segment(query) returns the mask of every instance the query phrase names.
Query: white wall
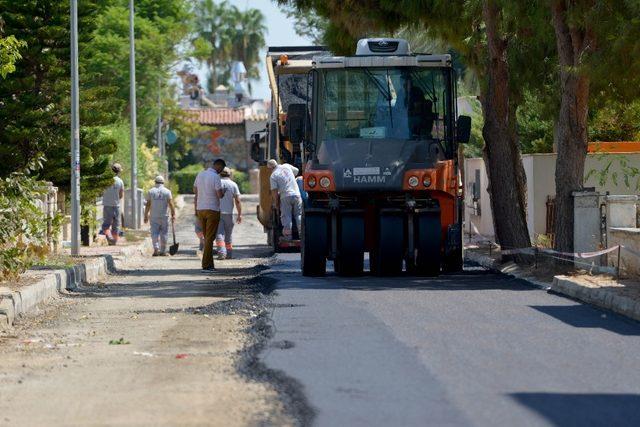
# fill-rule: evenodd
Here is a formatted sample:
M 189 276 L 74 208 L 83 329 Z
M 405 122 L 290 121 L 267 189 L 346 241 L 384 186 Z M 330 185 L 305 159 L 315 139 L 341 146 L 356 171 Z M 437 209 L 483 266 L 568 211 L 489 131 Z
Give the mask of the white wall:
M 529 231 L 532 239 L 538 234 L 544 234 L 546 223 L 546 206 L 547 196 L 555 196 L 555 173 L 556 153 L 548 154 L 532 154 L 523 156 L 523 163 L 527 179 L 527 219 Z M 487 189 L 488 183 L 484 163 L 482 158 L 465 159 L 465 201 L 466 209 L 465 218 L 467 222 L 465 232 L 469 231 L 469 219 L 475 224 L 481 234 L 486 237 L 494 236 L 493 222 Z M 621 159 L 631 166 L 640 167 L 640 152 L 630 154 L 588 154 L 585 166 L 585 176 L 592 170 L 601 172 L 609 165 L 608 179 L 601 185 L 599 177 L 594 174 L 585 182 L 585 187 L 595 187 L 596 191 L 604 194 L 607 190 L 612 194 L 640 194 L 640 190 L 635 188 L 638 177 L 632 179 L 630 188 L 624 184 L 623 169 L 620 163 Z M 469 207 L 472 203 L 472 186 L 475 176 L 475 169 L 481 169 L 481 216 L 471 215 Z M 618 175 L 617 184 L 613 180 L 614 173 Z
M 489 196 L 487 189 L 488 187 L 488 179 L 485 168 L 483 158 L 473 158 L 471 159 L 465 159 L 465 224 L 466 222 L 465 232 L 469 232 L 470 228 L 470 220 L 475 226 L 480 234 L 486 237 L 493 238 L 494 234 L 493 222 Z M 480 207 L 480 215 L 474 215 L 471 206 L 473 206 L 473 184 L 475 180 L 476 170 L 480 170 L 480 181 L 479 185 L 480 193 L 480 200 L 477 202 Z

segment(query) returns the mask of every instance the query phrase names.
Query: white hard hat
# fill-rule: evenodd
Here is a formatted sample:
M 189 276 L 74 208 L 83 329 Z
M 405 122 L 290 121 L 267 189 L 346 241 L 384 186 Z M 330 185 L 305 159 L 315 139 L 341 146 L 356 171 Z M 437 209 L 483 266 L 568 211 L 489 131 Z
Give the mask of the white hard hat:
M 278 164 L 276 160 L 274 159 L 270 159 L 267 163 L 267 167 L 271 169 L 276 168 Z
M 155 182 L 157 184 L 164 184 L 165 180 L 164 180 L 163 176 L 159 176 L 161 175 L 157 176 L 156 175 Z

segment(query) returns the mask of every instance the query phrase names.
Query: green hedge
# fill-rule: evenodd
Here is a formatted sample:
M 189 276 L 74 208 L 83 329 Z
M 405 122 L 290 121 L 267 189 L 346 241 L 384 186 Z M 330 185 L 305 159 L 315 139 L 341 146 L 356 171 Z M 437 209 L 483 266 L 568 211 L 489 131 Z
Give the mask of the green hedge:
M 178 171 L 177 171 L 172 174 L 171 179 L 177 184 L 178 188 L 180 194 L 193 194 L 193 185 L 198 172 L 202 170 L 202 167 L 199 165 L 190 165 Z
M 250 184 L 248 174 L 245 172 L 237 171 L 233 171 L 232 175 L 232 179 L 238 186 L 241 194 L 246 194 L 250 192 Z

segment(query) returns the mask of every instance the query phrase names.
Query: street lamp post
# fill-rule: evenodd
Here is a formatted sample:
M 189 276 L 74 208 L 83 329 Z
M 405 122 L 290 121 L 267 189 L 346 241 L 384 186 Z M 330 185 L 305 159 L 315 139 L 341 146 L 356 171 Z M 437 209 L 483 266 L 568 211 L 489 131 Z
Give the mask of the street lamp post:
M 79 253 L 80 221 L 80 160 L 79 147 L 80 143 L 79 132 L 79 87 L 78 64 L 78 36 L 77 13 L 77 0 L 71 0 L 70 20 L 71 44 L 71 180 L 70 184 L 71 190 L 71 254 L 76 257 Z
M 136 90 L 135 67 L 134 21 L 134 4 L 133 0 L 129 0 L 129 18 L 130 58 L 130 126 L 131 162 L 131 228 L 137 229 L 138 225 L 137 199 L 137 156 L 136 133 Z

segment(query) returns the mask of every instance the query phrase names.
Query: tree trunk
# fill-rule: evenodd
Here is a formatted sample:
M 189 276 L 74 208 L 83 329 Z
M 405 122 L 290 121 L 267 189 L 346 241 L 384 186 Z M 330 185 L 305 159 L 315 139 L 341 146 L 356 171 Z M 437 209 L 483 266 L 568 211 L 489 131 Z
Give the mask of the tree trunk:
M 512 102 L 509 85 L 509 72 L 507 60 L 507 42 L 500 36 L 498 27 L 500 12 L 494 0 L 484 0 L 483 5 L 483 16 L 486 26 L 487 46 L 489 57 L 481 95 L 484 119 L 483 136 L 485 140 L 484 156 L 489 185 L 490 202 L 494 221 L 494 228 L 498 242 L 504 249 L 530 247 L 530 239 L 526 219 L 526 178 L 518 145 L 516 127 L 515 107 Z
M 555 250 L 573 252 L 574 232 L 573 234 L 574 218 L 572 192 L 583 188 L 584 178 L 584 171 L 588 142 L 587 128 L 588 124 L 589 77 L 576 69 L 581 65 L 581 58 L 591 46 L 589 32 L 584 29 L 578 29 L 569 24 L 565 0 L 554 0 L 551 6 L 553 23 L 559 59 L 560 71 L 561 101 L 556 134 L 557 157 L 555 177 L 556 197 Z

